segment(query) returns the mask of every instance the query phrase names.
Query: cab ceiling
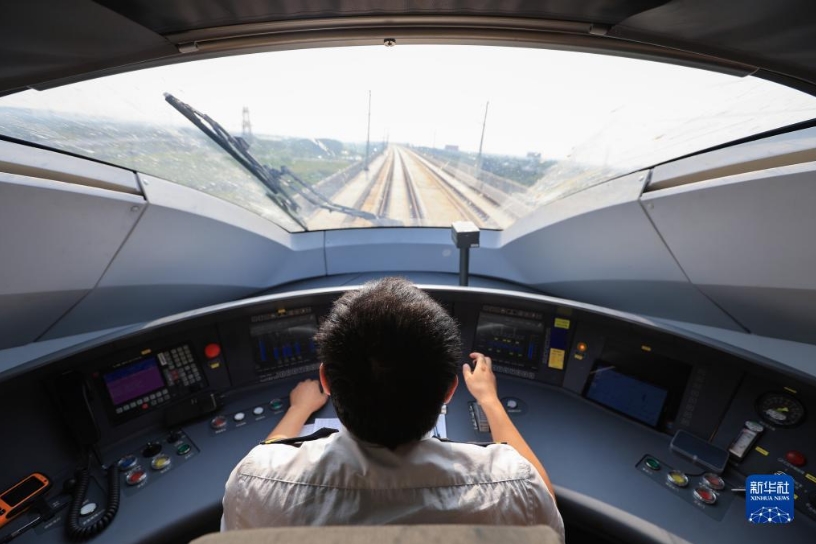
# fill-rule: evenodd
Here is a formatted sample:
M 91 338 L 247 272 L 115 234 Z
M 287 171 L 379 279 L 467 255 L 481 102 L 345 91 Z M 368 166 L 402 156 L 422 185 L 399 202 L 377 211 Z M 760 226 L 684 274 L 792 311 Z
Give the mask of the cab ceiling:
M 177 37 L 215 28 L 232 27 L 239 36 L 243 28 L 266 23 L 374 17 L 386 22 L 380 28 L 399 27 L 401 17 L 447 16 L 454 27 L 458 18 L 516 18 L 520 20 L 587 23 L 573 27 L 565 26 L 541 30 L 552 44 L 552 35 L 587 34 L 602 48 L 616 43 L 647 44 L 663 48 L 726 60 L 758 68 L 759 74 L 816 93 L 816 40 L 812 40 L 812 30 L 816 25 L 816 13 L 810 0 L 720 0 L 624 1 L 526 0 L 438 1 L 372 0 L 287 0 L 274 2 L 267 0 L 73 0 L 4 0 L 0 25 L 0 94 L 92 76 L 114 69 L 130 69 L 151 61 L 168 62 L 182 58 Z

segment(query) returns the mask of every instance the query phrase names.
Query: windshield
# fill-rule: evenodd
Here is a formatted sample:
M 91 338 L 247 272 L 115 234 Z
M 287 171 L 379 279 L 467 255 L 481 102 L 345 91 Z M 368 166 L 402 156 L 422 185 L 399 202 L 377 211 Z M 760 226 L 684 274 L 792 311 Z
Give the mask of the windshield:
M 175 182 L 239 205 L 291 231 L 384 226 L 449 226 L 453 221 L 470 220 L 482 228 L 503 229 L 551 201 L 629 172 L 729 141 L 816 117 L 816 98 L 770 82 L 645 61 L 582 53 L 506 47 L 436 45 L 399 45 L 395 47 L 352 47 L 259 53 L 146 69 L 43 91 L 28 91 L 0 98 L 0 134 L 97 159 Z

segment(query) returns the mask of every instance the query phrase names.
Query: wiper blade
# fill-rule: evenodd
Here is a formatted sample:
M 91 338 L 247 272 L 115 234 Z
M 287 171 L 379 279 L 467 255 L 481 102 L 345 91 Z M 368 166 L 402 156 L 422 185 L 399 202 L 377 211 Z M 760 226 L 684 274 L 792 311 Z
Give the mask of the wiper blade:
M 315 206 L 366 219 L 389 223 L 389 220 L 368 212 L 333 203 L 306 183 L 285 167 L 280 170 L 261 165 L 248 150 L 246 143 L 232 136 L 215 120 L 178 99 L 170 93 L 164 93 L 165 100 L 203 132 L 259 180 L 268 190 L 267 196 L 289 215 L 303 230 L 309 230 L 297 211 L 300 207 L 286 189 L 287 187 Z M 300 189 L 283 177 L 287 176 L 299 184 Z
M 272 200 L 300 226 L 307 231 L 306 225 L 297 213 L 299 207 L 292 197 L 286 193 L 277 181 L 270 178 L 265 168 L 247 151 L 245 146 L 228 133 L 220 124 L 205 114 L 178 99 L 170 93 L 164 93 L 165 100 L 250 172 L 263 183 L 268 190 L 267 196 Z
M 384 226 L 403 226 L 402 222 L 398 220 L 385 217 L 361 210 L 332 202 L 321 193 L 317 191 L 291 171 L 286 166 L 282 166 L 280 171 L 268 169 L 280 175 L 285 175 L 291 178 L 301 186 L 302 190 L 298 191 L 301 196 L 314 205 L 333 211 L 337 211 L 349 215 L 371 220 L 376 220 L 379 225 Z

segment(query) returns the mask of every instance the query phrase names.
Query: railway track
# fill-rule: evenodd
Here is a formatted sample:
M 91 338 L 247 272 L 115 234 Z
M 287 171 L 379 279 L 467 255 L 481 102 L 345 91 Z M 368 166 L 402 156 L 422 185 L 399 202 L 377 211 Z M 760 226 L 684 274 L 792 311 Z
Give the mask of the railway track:
M 352 216 L 338 217 L 330 212 L 320 211 L 309 220 L 310 229 L 382 226 L 446 226 L 454 221 L 469 220 L 483 228 L 496 228 L 511 221 L 495 199 L 475 189 L 472 185 L 453 176 L 412 150 L 403 146 L 393 145 L 370 164 L 372 172 L 362 172 L 343 187 L 334 197 L 335 202 L 377 215 L 380 219 L 370 220 Z
M 421 224 L 426 217 L 425 209 L 412 178 L 411 174 L 404 157 L 401 152 L 398 152 L 400 159 L 409 209 L 410 218 L 417 224 Z
M 445 196 L 450 206 L 456 209 L 461 219 L 468 219 L 479 225 L 485 225 L 491 221 L 491 215 L 483 208 L 461 190 L 452 184 L 420 157 L 414 153 L 403 149 L 399 152 L 403 160 L 403 169 L 408 170 L 404 160 L 405 155 L 410 156 L 411 160 L 418 168 L 412 170 L 423 176 L 439 189 Z

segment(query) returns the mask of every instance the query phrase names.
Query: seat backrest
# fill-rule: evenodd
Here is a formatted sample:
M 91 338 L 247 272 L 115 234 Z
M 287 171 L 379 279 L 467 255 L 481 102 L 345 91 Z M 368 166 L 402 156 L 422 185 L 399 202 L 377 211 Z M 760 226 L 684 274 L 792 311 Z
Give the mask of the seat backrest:
M 268 528 L 243 530 L 209 534 L 196 539 L 190 544 L 481 544 L 562 544 L 558 534 L 547 526 L 422 525 L 389 525 L 385 526 L 335 526 Z

